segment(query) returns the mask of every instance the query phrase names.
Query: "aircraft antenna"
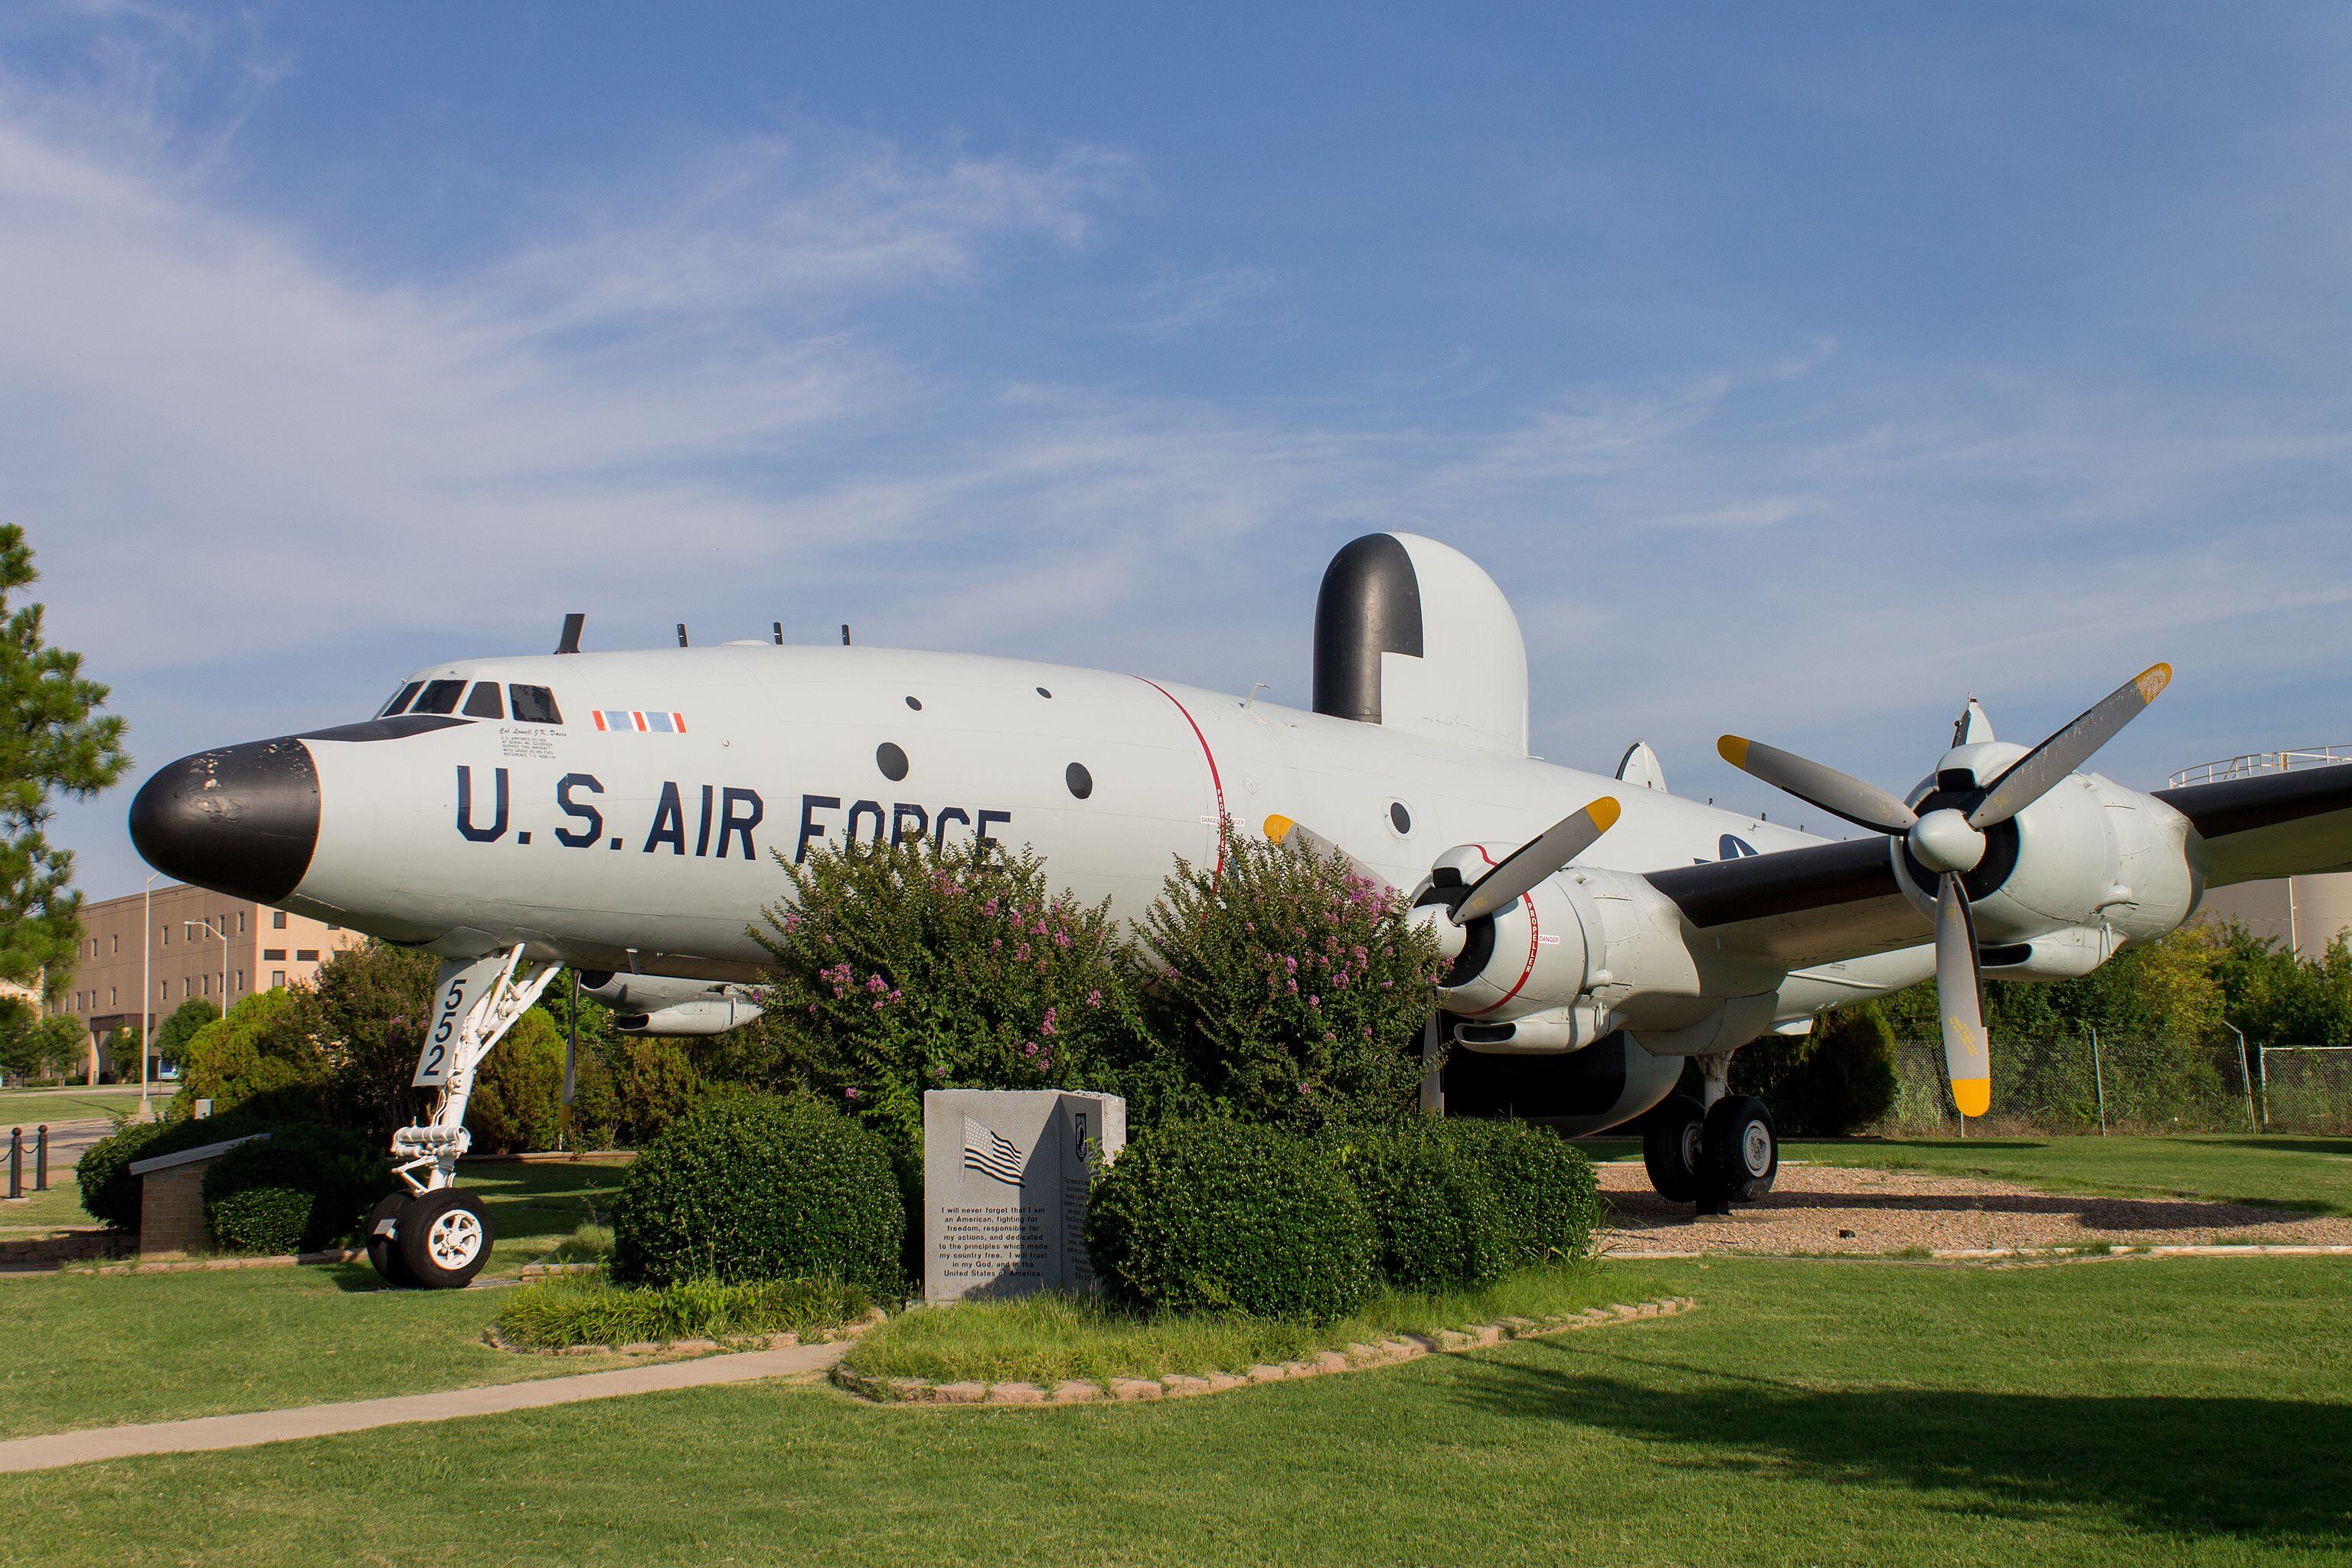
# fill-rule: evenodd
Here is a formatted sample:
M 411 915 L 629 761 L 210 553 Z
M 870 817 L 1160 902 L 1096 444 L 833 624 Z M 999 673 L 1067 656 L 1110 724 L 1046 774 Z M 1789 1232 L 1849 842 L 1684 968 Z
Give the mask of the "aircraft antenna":
M 584 613 L 573 612 L 565 616 L 556 654 L 577 654 L 580 650 L 580 639 L 584 625 Z
M 781 620 L 772 623 L 775 646 L 783 646 L 783 637 Z
M 844 622 L 841 626 L 841 636 L 842 645 L 845 647 L 851 646 L 851 632 L 849 624 Z
M 682 622 L 677 624 L 677 646 L 683 648 L 688 647 L 688 639 L 687 625 Z

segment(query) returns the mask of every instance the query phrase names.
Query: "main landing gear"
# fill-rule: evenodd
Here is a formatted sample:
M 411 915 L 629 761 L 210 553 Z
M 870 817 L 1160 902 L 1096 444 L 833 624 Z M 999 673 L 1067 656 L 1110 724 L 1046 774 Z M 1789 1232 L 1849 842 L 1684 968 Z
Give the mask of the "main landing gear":
M 373 1209 L 364 1230 L 369 1262 L 390 1285 L 434 1289 L 458 1289 L 470 1281 L 487 1262 L 495 1236 L 488 1211 L 478 1197 L 454 1185 L 456 1166 L 471 1142 L 463 1119 L 477 1067 L 513 1023 L 536 1001 L 556 972 L 552 963 L 520 973 L 525 952 L 517 946 L 477 959 L 446 961 L 438 973 L 434 1023 L 422 1049 L 412 1086 L 435 1091 L 430 1116 L 393 1134 L 394 1173 L 408 1191 L 387 1195 Z
M 1778 1131 L 1767 1106 L 1753 1097 L 1728 1095 L 1723 1081 L 1728 1055 L 1702 1058 L 1708 1104 L 1679 1093 L 1661 1103 L 1653 1112 L 1643 1134 L 1643 1162 L 1655 1191 L 1671 1202 L 1694 1202 L 1700 1215 L 1728 1215 L 1731 1204 L 1758 1202 L 1771 1190 L 1778 1170 Z

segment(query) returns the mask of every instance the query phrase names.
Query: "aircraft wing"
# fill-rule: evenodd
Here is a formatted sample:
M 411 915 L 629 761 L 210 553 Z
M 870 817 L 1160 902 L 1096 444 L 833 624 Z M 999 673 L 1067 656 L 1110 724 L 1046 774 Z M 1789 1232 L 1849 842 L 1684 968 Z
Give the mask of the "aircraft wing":
M 2201 841 L 2209 887 L 2261 879 L 2352 869 L 2352 765 L 2336 764 L 2156 791 L 2155 797 L 2187 816 Z
M 1893 868 L 1889 839 L 1875 837 L 1709 862 L 1648 873 L 1646 879 L 1675 904 L 1691 925 L 1728 951 L 1793 969 L 1926 943 L 1933 938 L 1929 922 L 1901 895 Z

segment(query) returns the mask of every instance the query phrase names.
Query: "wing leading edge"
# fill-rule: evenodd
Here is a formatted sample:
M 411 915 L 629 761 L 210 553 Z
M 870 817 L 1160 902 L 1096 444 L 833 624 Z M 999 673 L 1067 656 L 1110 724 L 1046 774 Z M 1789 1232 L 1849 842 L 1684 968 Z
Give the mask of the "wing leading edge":
M 1676 905 L 1691 925 L 1737 952 L 1795 968 L 1922 944 L 1933 936 L 1928 922 L 1903 896 L 1896 882 L 1888 839 L 1870 837 L 1716 861 L 1648 873 L 1646 879 Z
M 1930 925 L 1898 889 L 1888 839 L 1869 837 L 1650 872 L 1645 879 L 1675 904 L 1691 926 L 1732 952 L 1795 969 L 1926 943 L 1933 938 Z M 2211 887 L 2266 878 L 2352 870 L 2352 765 L 2336 765 L 2163 790 L 2153 797 L 2184 815 L 2196 833 L 2191 848 Z
M 2253 879 L 2352 869 L 2352 764 L 2336 764 L 2157 791 L 2154 797 L 2187 816 L 2202 844 L 2200 854 L 2210 887 Z

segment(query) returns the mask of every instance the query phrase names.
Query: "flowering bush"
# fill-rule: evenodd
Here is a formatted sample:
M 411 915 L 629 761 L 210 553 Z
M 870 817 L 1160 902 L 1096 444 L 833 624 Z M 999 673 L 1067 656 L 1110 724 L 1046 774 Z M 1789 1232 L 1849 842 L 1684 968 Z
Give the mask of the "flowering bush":
M 1441 960 L 1433 940 L 1409 923 L 1402 897 L 1353 873 L 1343 858 L 1303 855 L 1235 834 L 1226 826 L 1222 871 L 1207 871 L 1181 860 L 1143 923 L 1144 1007 L 1149 1032 L 1181 1059 L 1191 1087 L 1218 1109 L 1244 1119 L 1304 1127 L 1395 1120 L 1412 1111 L 1423 1070 L 1418 1036 L 1433 1011 Z
M 938 846 L 919 841 L 902 845 L 856 843 L 814 850 L 802 865 L 783 864 L 793 896 L 768 910 L 770 966 L 763 1023 L 787 1083 L 814 1090 L 892 1134 L 903 1149 L 919 1141 L 922 1090 L 945 1088 L 1070 1089 L 1114 1087 L 1115 1064 L 1134 1055 L 1139 1024 L 1108 904 L 1089 908 L 1047 889 L 1044 867 L 1033 851 L 1013 854 L 993 844 Z

